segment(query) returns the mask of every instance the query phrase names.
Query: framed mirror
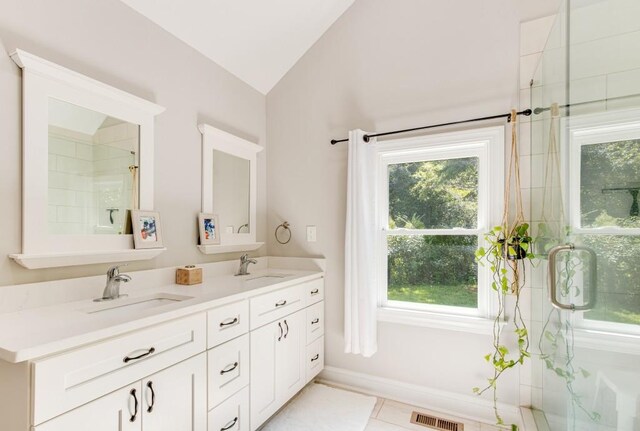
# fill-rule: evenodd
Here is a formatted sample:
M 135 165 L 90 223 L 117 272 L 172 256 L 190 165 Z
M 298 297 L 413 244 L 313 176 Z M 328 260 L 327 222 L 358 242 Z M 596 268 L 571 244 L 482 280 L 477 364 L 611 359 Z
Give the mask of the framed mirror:
M 132 209 L 153 210 L 154 119 L 164 108 L 18 49 L 11 57 L 23 70 L 23 254 L 10 256 L 23 265 L 33 268 L 145 259 L 158 255 L 158 251 L 144 253 L 134 250 L 128 215 Z
M 200 250 L 206 254 L 255 250 L 263 244 L 256 242 L 256 216 L 257 184 L 256 175 L 257 153 L 263 150 L 263 147 L 209 125 L 201 124 L 199 129 L 203 136 L 202 153 L 202 212 L 217 214 L 219 219 L 220 245 L 199 245 Z

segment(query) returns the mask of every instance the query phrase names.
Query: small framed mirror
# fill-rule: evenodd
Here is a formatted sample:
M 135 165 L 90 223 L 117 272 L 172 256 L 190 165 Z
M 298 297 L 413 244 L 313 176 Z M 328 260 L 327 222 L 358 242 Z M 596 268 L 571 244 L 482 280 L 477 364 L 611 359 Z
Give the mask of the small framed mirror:
M 199 129 L 203 136 L 202 151 L 202 212 L 217 214 L 219 221 L 220 245 L 199 245 L 200 250 L 206 254 L 255 250 L 263 244 L 256 242 L 256 216 L 257 184 L 256 175 L 257 153 L 263 150 L 261 146 L 209 125 L 201 124 Z
M 134 250 L 129 223 L 129 212 L 134 209 L 154 210 L 154 118 L 165 109 L 155 104 L 18 49 L 11 57 L 23 71 L 23 253 L 10 256 L 27 268 L 38 268 L 148 259 L 158 254 L 162 250 L 146 251 Z

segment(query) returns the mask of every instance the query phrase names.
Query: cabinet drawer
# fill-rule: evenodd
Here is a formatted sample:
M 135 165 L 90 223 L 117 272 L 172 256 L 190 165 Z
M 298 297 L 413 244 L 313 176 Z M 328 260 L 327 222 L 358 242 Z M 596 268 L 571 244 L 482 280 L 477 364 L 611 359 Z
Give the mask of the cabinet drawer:
M 249 418 L 249 387 L 245 388 L 209 412 L 208 417 L 208 431 L 250 431 Z
M 306 309 L 306 343 L 307 345 L 314 341 L 321 336 L 324 335 L 324 300 Z
M 249 384 L 250 367 L 249 356 L 249 334 L 245 334 L 244 336 L 228 342 L 213 349 L 208 352 L 208 368 L 209 410 L 225 400 L 235 393 Z
M 305 305 L 303 285 L 296 285 L 291 287 L 279 290 L 250 299 L 250 308 L 251 318 L 250 325 L 252 330 L 302 309 Z
M 203 313 L 145 329 L 55 356 L 34 361 L 32 365 L 33 389 L 33 423 L 36 425 L 142 378 L 204 351 L 206 347 L 206 315 Z
M 320 279 L 313 280 L 303 284 L 304 288 L 305 301 L 305 305 L 309 306 L 323 300 L 324 298 L 324 278 L 318 278 Z
M 208 348 L 214 347 L 232 339 L 247 333 L 249 329 L 249 303 L 245 300 L 220 307 L 207 312 L 208 328 Z
M 324 367 L 324 337 L 321 337 L 311 344 L 306 348 L 306 383 L 310 382 L 315 376 L 321 372 Z

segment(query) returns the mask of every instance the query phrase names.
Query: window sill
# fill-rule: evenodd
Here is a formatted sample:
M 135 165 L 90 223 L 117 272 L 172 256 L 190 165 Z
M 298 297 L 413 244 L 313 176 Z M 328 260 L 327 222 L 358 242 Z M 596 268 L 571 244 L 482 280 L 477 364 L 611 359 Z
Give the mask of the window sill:
M 382 322 L 391 323 L 455 331 L 485 335 L 493 335 L 494 325 L 494 319 L 470 316 L 443 314 L 421 311 L 398 309 L 383 307 L 385 308 L 378 308 L 377 315 L 377 321 Z M 501 322 L 499 327 L 503 328 L 506 322 Z
M 579 348 L 629 354 L 634 355 L 640 355 L 640 336 L 638 335 L 617 333 L 600 331 L 588 329 L 576 328 L 574 331 L 574 338 L 575 346 Z

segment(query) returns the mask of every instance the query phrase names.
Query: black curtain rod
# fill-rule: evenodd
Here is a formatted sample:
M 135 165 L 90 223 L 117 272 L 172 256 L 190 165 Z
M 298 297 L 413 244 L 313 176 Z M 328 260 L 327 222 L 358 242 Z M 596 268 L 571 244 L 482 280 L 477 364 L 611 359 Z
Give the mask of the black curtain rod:
M 506 118 L 510 121 L 511 113 L 505 114 L 491 116 L 459 121 L 445 123 L 421 127 L 406 129 L 374 134 L 366 135 L 363 138 L 365 142 L 369 142 L 370 138 L 372 138 L 416 131 L 447 126 L 463 124 L 467 123 L 491 120 L 495 119 Z M 517 115 L 532 116 L 532 111 L 530 108 L 516 113 Z M 347 142 L 348 138 L 347 139 L 335 140 L 331 140 L 331 145 L 335 145 L 336 143 Z
M 558 108 L 563 109 L 580 106 L 587 105 L 595 103 L 606 102 L 618 100 L 622 100 L 632 98 L 636 98 L 640 97 L 640 94 L 633 94 L 631 95 L 621 96 L 601 99 L 589 101 L 575 103 L 562 105 L 558 106 Z M 547 111 L 551 111 L 551 107 L 547 107 L 543 108 L 539 107 L 533 110 L 533 113 L 537 115 Z

